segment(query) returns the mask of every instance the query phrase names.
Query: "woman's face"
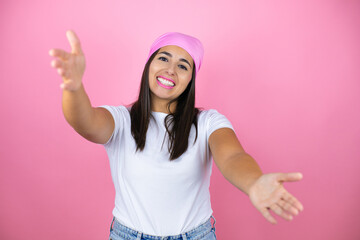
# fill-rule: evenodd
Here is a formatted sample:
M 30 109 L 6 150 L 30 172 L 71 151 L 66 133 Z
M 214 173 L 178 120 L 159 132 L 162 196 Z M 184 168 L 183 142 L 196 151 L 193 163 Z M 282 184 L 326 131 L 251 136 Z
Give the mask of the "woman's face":
M 156 103 L 159 101 L 164 101 L 168 102 L 176 98 L 182 94 L 188 85 L 191 80 L 192 76 L 193 66 L 194 65 L 192 57 L 183 48 L 173 45 L 171 45 L 162 47 L 154 58 L 149 67 L 149 85 L 151 93 L 152 103 Z

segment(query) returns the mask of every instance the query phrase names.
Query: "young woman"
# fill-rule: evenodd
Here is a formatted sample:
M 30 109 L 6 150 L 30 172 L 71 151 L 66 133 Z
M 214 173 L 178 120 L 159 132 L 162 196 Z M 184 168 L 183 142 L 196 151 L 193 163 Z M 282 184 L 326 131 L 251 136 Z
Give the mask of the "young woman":
M 221 172 L 228 181 L 249 196 L 251 202 L 269 222 L 275 224 L 276 220 L 270 215 L 270 210 L 289 221 L 303 209 L 301 203 L 285 190 L 282 183 L 286 181 L 299 181 L 303 176 L 299 173 L 277 173 L 263 174 L 254 159 L 244 151 L 235 134 L 231 124 L 223 115 L 212 109 L 201 111 L 195 107 L 195 78 L 201 66 L 203 55 L 203 47 L 199 39 L 180 33 L 167 33 L 159 37 L 151 47 L 147 63 L 144 68 L 138 100 L 129 107 L 121 106 L 112 106 L 92 107 L 81 81 L 85 70 L 85 58 L 78 38 L 73 31 L 68 31 L 67 36 L 72 48 L 71 54 L 60 49 L 50 49 L 50 55 L 56 57 L 51 63 L 63 80 L 61 86 L 63 90 L 63 113 L 69 124 L 82 136 L 92 142 L 103 144 L 108 154 L 112 177 L 116 192 L 113 219 L 110 228 L 110 239 L 216 239 L 215 230 L 215 220 L 212 215 L 209 188 L 212 165 L 211 155 Z M 211 225 L 211 217 L 214 221 Z

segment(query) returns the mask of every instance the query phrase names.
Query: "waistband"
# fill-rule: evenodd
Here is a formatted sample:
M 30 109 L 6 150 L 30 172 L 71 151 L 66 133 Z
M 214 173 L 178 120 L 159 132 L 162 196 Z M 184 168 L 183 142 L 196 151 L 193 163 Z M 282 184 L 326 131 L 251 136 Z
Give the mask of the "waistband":
M 138 240 L 187 240 L 190 238 L 192 238 L 204 236 L 210 232 L 213 231 L 215 232 L 215 225 L 216 221 L 214 217 L 212 215 L 206 222 L 191 230 L 187 232 L 181 234 L 169 236 L 157 236 L 145 234 L 139 231 L 130 228 L 123 225 L 114 217 L 111 223 L 110 228 L 110 232 L 113 231 L 117 234 L 122 233 L 120 234 L 125 234 L 130 235 Z M 211 224 L 211 218 L 214 220 L 213 224 Z

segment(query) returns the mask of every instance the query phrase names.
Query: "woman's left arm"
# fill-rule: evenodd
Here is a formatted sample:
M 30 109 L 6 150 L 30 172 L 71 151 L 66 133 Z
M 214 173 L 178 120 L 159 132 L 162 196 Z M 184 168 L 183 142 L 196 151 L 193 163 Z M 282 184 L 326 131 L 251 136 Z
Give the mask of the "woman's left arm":
M 229 182 L 249 196 L 252 203 L 270 223 L 276 224 L 276 221 L 270 213 L 270 209 L 278 215 L 287 220 L 292 220 L 294 216 L 304 209 L 300 202 L 283 188 L 283 182 L 290 181 L 299 181 L 303 176 L 299 173 L 277 173 L 263 174 L 259 166 L 253 158 L 248 154 L 245 151 L 238 140 L 233 130 L 229 128 L 222 128 L 213 132 L 209 138 L 209 146 L 215 162 L 221 173 Z

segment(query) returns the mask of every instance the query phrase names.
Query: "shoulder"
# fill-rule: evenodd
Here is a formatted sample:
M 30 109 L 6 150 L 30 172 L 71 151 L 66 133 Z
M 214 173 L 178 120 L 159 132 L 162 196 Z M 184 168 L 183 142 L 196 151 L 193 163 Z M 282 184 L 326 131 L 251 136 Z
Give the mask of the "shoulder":
M 199 113 L 198 122 L 199 126 L 203 127 L 206 132 L 208 137 L 216 130 L 222 128 L 228 128 L 233 129 L 233 127 L 231 123 L 224 115 L 220 113 L 215 109 L 206 109 L 208 110 L 203 110 Z
M 214 118 L 221 117 L 225 117 L 224 115 L 220 113 L 215 109 L 203 109 L 199 110 L 198 118 L 199 122 L 202 121 L 208 121 Z
M 101 108 L 105 108 L 107 110 L 115 117 L 115 116 L 118 117 L 122 115 L 124 116 L 129 115 L 130 111 L 130 108 L 122 105 L 118 106 L 103 105 L 99 107 Z
M 125 125 L 130 124 L 131 120 L 130 115 L 130 108 L 122 105 L 118 106 L 103 105 L 98 108 L 103 108 L 110 112 L 111 116 L 112 116 L 115 123 L 115 129 L 123 127 Z
M 98 106 L 109 110 L 118 111 L 130 111 L 131 107 L 127 107 L 123 105 L 116 106 L 110 105 L 101 105 L 103 106 Z

